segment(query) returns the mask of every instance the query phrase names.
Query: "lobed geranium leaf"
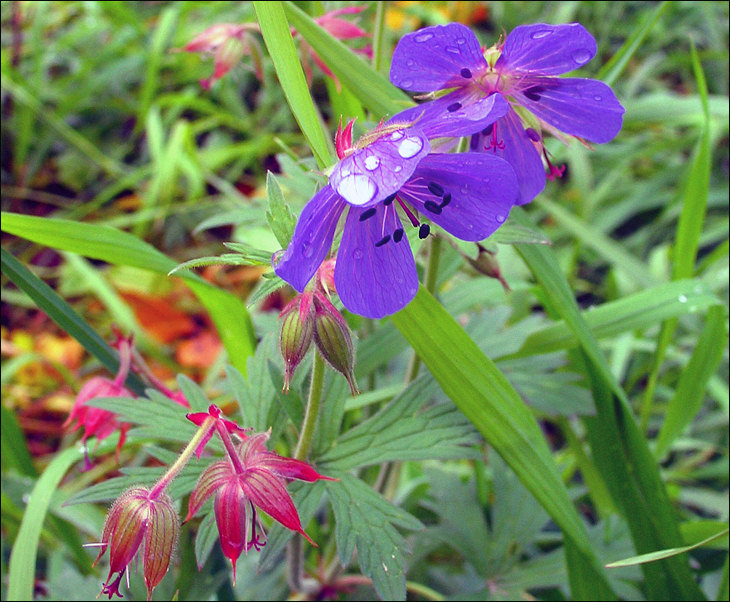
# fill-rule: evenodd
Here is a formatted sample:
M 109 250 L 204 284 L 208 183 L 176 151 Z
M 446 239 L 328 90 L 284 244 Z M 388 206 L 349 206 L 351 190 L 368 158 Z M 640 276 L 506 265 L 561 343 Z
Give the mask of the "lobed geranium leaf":
M 288 246 L 293 234 L 297 219 L 289 207 L 285 200 L 276 177 L 271 172 L 267 172 L 266 186 L 269 209 L 266 213 L 266 218 L 273 232 L 282 248 L 286 248 Z
M 390 461 L 468 458 L 480 457 L 478 453 L 468 447 L 479 442 L 479 437 L 467 419 L 450 403 L 434 404 L 423 411 L 423 407 L 439 390 L 431 375 L 425 375 L 409 385 L 405 390 L 369 419 L 359 424 L 339 437 L 330 449 L 319 458 L 321 467 L 343 470 Z
M 405 564 L 402 552 L 411 550 L 396 527 L 412 530 L 418 530 L 424 528 L 420 521 L 404 510 L 393 505 L 363 482 L 350 474 L 332 472 L 328 475 L 338 477 L 340 481 L 327 481 L 325 485 L 335 513 L 337 550 L 341 563 L 347 566 L 356 548 L 361 573 L 373 580 L 373 584 L 382 600 L 405 600 Z

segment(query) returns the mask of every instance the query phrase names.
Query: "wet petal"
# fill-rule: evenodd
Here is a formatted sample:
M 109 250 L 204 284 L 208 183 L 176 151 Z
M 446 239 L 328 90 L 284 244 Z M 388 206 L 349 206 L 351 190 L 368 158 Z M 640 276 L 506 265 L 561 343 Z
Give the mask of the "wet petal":
M 440 137 L 458 137 L 471 135 L 484 129 L 506 114 L 510 106 L 501 94 L 493 94 L 487 97 L 480 91 L 469 89 L 459 89 L 443 97 L 408 109 L 392 117 L 388 122 L 401 121 L 417 121 L 418 126 L 429 139 Z
M 475 136 L 472 141 L 471 150 L 484 150 L 489 153 L 504 159 L 511 165 L 518 177 L 519 189 L 519 197 L 517 204 L 521 205 L 529 202 L 544 189 L 546 180 L 545 171 L 540 155 L 533 142 L 527 135 L 520 119 L 514 110 L 510 108 L 506 116 L 495 123 L 493 133 Z
M 294 234 L 288 248 L 275 267 L 275 273 L 301 293 L 330 250 L 339 217 L 346 205 L 330 186 L 325 186 L 305 205 L 297 223 Z
M 428 92 L 443 89 L 468 85 L 487 65 L 481 51 L 479 41 L 469 28 L 459 23 L 427 27 L 406 35 L 398 42 L 392 58 L 390 74 L 390 80 L 395 85 L 408 91 Z
M 371 318 L 379 318 L 397 312 L 411 301 L 419 288 L 415 262 L 405 235 L 396 243 L 392 235 L 402 226 L 392 204 L 386 208 L 381 204 L 376 207 L 375 214 L 361 222 L 362 210 L 353 208 L 348 215 L 335 267 L 335 285 L 341 301 L 349 311 Z M 386 235 L 390 235 L 390 239 L 378 247 Z
M 541 78 L 540 84 L 520 96 L 520 103 L 541 119 L 565 133 L 597 143 L 609 142 L 617 135 L 621 128 L 625 110 L 618 100 L 609 86 L 600 81 L 589 79 L 563 78 Z
M 501 55 L 495 66 L 496 70 L 503 72 L 514 71 L 531 72 L 543 75 L 559 75 L 580 68 L 591 60 L 596 55 L 596 43 L 592 35 L 579 23 L 557 25 L 539 24 L 518 26 L 506 38 Z
M 379 137 L 377 130 L 368 135 L 373 137 L 374 141 L 363 148 L 359 149 L 340 161 L 330 177 L 329 185 L 349 204 L 357 207 L 370 206 L 396 192 L 408 179 L 419 162 L 431 150 L 428 140 L 419 128 L 407 128 L 395 129 Z
M 458 154 L 432 154 L 422 161 L 411 180 L 400 192 L 400 196 L 418 209 L 420 213 L 453 235 L 463 240 L 478 241 L 488 237 L 504 223 L 511 208 L 518 199 L 518 183 L 516 173 L 505 160 L 487 153 L 467 152 Z

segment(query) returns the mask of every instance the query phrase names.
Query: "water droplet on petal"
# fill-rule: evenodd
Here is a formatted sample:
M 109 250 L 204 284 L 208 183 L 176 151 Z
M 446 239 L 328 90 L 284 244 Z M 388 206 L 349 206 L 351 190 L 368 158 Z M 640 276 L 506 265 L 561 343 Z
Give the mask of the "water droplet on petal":
M 455 41 L 459 44 L 462 45 L 466 43 L 466 39 L 462 37 L 460 37 Z
M 506 219 L 507 218 L 503 215 L 501 214 L 497 214 L 495 218 L 498 223 L 504 223 Z
M 360 206 L 372 200 L 377 192 L 377 185 L 371 179 L 364 175 L 357 174 L 343 178 L 337 186 L 337 193 L 345 199 L 349 204 Z
M 678 301 L 681 303 L 686 303 L 688 300 L 686 296 L 682 294 L 678 297 Z
M 429 40 L 433 38 L 433 33 L 430 32 L 426 32 L 416 36 L 415 41 L 419 43 L 427 42 Z
M 546 30 L 540 30 L 536 31 L 531 34 L 531 38 L 535 40 L 544 38 L 552 33 L 552 30 Z
M 402 171 L 402 167 L 400 165 L 396 165 L 393 170 L 396 173 L 400 173 L 398 172 Z
M 373 155 L 368 155 L 365 160 L 365 168 L 370 171 L 373 171 L 379 167 L 380 163 L 379 158 Z
M 394 140 L 399 140 L 403 138 L 405 134 L 401 131 L 395 131 L 395 132 L 391 134 L 390 139 L 396 141 Z
M 406 66 L 411 68 L 415 66 L 415 62 L 411 59 L 408 59 L 406 63 Z
M 398 152 L 402 158 L 411 158 L 418 154 L 423 149 L 423 143 L 421 139 L 417 137 L 406 137 L 400 144 L 398 148 Z
M 571 57 L 575 63 L 579 65 L 583 65 L 591 59 L 592 55 L 590 51 L 585 49 L 579 49 L 572 52 Z
M 401 87 L 408 88 L 412 86 L 413 85 L 413 81 L 410 79 L 403 79 L 405 80 L 401 80 L 400 84 L 397 84 Z
M 347 169 L 343 169 L 340 174 L 343 178 L 351 175 L 351 170 Z
M 446 46 L 445 49 L 448 52 L 454 54 L 460 54 L 460 51 L 458 47 L 452 46 Z
M 302 249 L 302 253 L 305 258 L 311 258 L 312 255 L 314 250 L 313 246 L 310 243 L 306 242 L 304 243 L 303 243 L 301 247 Z
M 358 248 L 356 248 L 353 252 L 353 258 L 356 260 L 358 260 L 362 259 L 363 255 L 363 252 Z
M 603 99 L 604 98 L 600 95 L 596 94 L 595 96 L 594 94 L 594 100 L 598 102 L 602 101 Z

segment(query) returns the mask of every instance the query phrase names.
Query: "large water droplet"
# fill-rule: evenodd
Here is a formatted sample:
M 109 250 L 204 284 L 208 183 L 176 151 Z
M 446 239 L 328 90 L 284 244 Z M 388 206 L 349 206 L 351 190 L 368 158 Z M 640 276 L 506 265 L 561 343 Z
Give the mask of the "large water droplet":
M 505 222 L 506 218 L 504 215 L 500 214 L 497 214 L 495 218 L 498 223 L 500 223 L 500 224 Z
M 419 43 L 427 42 L 429 40 L 433 38 L 433 33 L 429 32 L 428 32 L 417 35 L 414 40 Z
M 370 171 L 373 171 L 379 167 L 380 161 L 378 157 L 372 155 L 368 155 L 365 160 L 365 168 Z
M 398 152 L 402 158 L 411 158 L 418 154 L 423 149 L 423 143 L 421 139 L 417 137 L 406 137 L 400 144 L 398 148 Z
M 452 46 L 446 46 L 445 49 L 448 52 L 454 54 L 460 54 L 460 51 L 458 47 Z
M 585 64 L 591 59 L 592 55 L 590 51 L 586 49 L 579 49 L 572 52 L 571 57 L 576 64 L 581 65 Z
M 391 140 L 396 141 L 401 139 L 404 137 L 404 133 L 402 131 L 398 130 L 398 131 L 393 132 L 390 137 Z
M 356 248 L 353 252 L 353 257 L 355 260 L 359 260 L 362 259 L 363 255 L 363 251 L 358 248 Z
M 338 184 L 336 190 L 349 204 L 360 206 L 372 200 L 377 192 L 377 186 L 371 179 L 364 175 L 356 174 L 343 178 Z
M 544 38 L 552 33 L 552 30 L 548 30 L 547 29 L 543 30 L 540 30 L 536 31 L 531 34 L 531 38 L 536 40 Z

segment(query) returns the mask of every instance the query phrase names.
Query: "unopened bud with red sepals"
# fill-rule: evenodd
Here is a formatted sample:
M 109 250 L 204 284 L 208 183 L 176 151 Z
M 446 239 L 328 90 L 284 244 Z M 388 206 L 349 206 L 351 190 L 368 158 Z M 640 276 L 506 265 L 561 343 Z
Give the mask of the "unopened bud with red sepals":
M 502 285 L 506 293 L 511 291 L 511 289 L 501 273 L 496 257 L 496 253 L 490 251 L 481 245 L 477 243 L 478 251 L 478 255 L 476 259 L 466 257 L 470 264 L 479 272 L 489 277 L 497 279 Z
M 322 293 L 315 293 L 313 302 L 314 308 L 314 339 L 317 347 L 322 356 L 330 366 L 344 375 L 347 380 L 353 395 L 359 394 L 354 374 L 354 353 L 351 333 L 347 323 L 340 313 Z
M 304 292 L 291 301 L 282 311 L 280 315 L 282 322 L 280 337 L 280 350 L 285 363 L 284 392 L 288 392 L 292 377 L 297 367 L 304 358 L 312 343 L 314 324 L 313 293 L 309 292 Z

